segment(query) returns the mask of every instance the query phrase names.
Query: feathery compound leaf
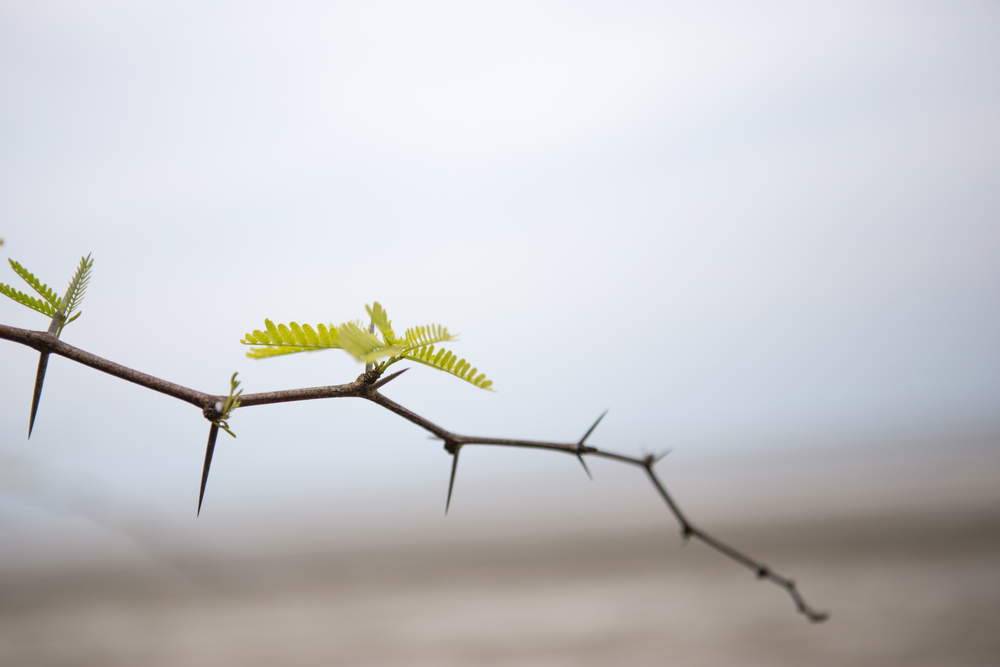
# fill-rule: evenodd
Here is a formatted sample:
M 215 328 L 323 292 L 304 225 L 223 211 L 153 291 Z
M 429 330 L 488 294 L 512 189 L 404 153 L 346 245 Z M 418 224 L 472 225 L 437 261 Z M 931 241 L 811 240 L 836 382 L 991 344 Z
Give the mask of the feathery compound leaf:
M 432 325 L 421 326 L 408 328 L 405 333 L 405 344 L 407 348 L 412 349 L 442 342 L 455 340 L 457 338 L 450 334 L 446 328 L 440 325 Z
M 66 293 L 61 302 L 63 315 L 67 318 L 76 310 L 83 299 L 85 291 L 89 283 L 93 262 L 89 253 L 87 257 L 82 258 L 76 272 L 71 280 Z
M 267 347 L 253 348 L 245 354 L 247 357 L 253 359 L 261 359 L 303 352 L 315 352 L 324 348 L 284 346 L 280 347 Z
M 53 319 L 53 333 L 58 337 L 65 326 L 80 315 L 71 316 L 82 300 L 84 292 L 89 281 L 93 261 L 89 255 L 81 260 L 76 273 L 70 283 L 65 296 L 61 299 L 57 297 L 53 290 L 41 282 L 20 264 L 12 260 L 8 260 L 13 270 L 41 296 L 41 300 L 27 295 L 5 284 L 0 284 L 0 293 Z M 60 316 L 58 321 L 54 320 L 58 314 Z
M 270 319 L 265 319 L 266 332 L 256 329 L 251 333 L 246 333 L 240 343 L 246 345 L 260 345 L 269 347 L 256 348 L 247 353 L 248 358 L 258 359 L 302 352 L 341 348 L 338 331 L 321 324 L 314 328 L 308 324 L 300 326 L 297 322 L 275 325 Z
M 404 358 L 424 364 L 453 375 L 470 383 L 479 388 L 492 391 L 492 381 L 485 378 L 485 374 L 477 374 L 477 368 L 473 367 L 463 359 L 459 359 L 449 351 L 440 348 L 435 355 L 434 346 L 430 345 L 405 353 Z
M 240 403 L 240 396 L 244 391 L 238 387 L 242 383 L 236 379 L 238 374 L 234 372 L 231 378 L 231 386 L 229 395 L 225 403 L 222 408 L 218 418 L 214 420 L 214 423 L 224 430 L 230 435 L 235 438 L 235 434 L 230 428 L 227 421 L 233 411 L 239 407 Z
M 46 285 L 41 283 L 37 278 L 21 265 L 12 259 L 7 259 L 14 271 L 51 305 L 57 310 L 61 308 L 61 301 L 54 291 Z
M 400 346 L 388 345 L 373 334 L 366 331 L 353 322 L 349 322 L 340 326 L 338 330 L 341 347 L 357 359 L 366 363 L 370 363 L 380 358 L 397 355 L 405 349 Z
M 392 328 L 391 323 L 385 310 L 379 302 L 374 302 L 372 308 L 366 305 L 366 309 L 370 317 L 373 324 L 378 328 L 387 344 L 392 345 L 402 342 L 396 336 Z
M 32 297 L 9 286 L 4 284 L 0 284 L 0 293 L 23 305 L 28 307 L 49 317 L 54 317 L 57 312 L 49 302 Z

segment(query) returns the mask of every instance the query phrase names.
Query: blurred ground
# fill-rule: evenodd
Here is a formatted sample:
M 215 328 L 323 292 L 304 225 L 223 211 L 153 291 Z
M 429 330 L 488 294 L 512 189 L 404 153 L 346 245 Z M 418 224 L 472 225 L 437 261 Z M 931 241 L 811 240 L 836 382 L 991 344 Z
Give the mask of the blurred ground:
M 813 626 L 797 615 L 786 593 L 696 542 L 684 546 L 666 517 L 628 525 L 605 519 L 545 529 L 546 516 L 525 530 L 438 533 L 419 539 L 402 531 L 393 539 L 288 548 L 251 557 L 180 547 L 167 557 L 44 567 L 9 562 L 0 572 L 0 665 L 647 665 L 1000 665 L 1000 470 L 995 440 L 972 445 L 911 448 L 909 458 L 890 448 L 808 457 L 781 467 L 775 453 L 757 463 L 708 466 L 687 487 L 678 479 L 674 491 L 695 522 L 795 579 L 809 602 L 834 614 L 829 622 Z M 757 487 L 738 486 L 740 478 L 757 479 Z

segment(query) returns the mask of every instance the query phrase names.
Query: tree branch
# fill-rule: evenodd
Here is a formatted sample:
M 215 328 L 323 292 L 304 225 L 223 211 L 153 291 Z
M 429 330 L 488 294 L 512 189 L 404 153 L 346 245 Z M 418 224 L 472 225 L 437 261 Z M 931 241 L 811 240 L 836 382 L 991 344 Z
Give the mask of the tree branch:
M 641 458 L 606 451 L 584 444 L 604 415 L 599 418 L 578 443 L 556 443 L 539 441 L 469 436 L 453 433 L 400 405 L 378 392 L 379 388 L 399 375 L 401 371 L 380 379 L 380 370 L 370 366 L 358 379 L 348 384 L 241 395 L 239 408 L 268 404 L 339 397 L 357 397 L 369 400 L 415 424 L 444 442 L 444 447 L 453 457 L 446 508 L 450 506 L 460 448 L 469 445 L 500 446 L 552 450 L 577 456 L 582 463 L 584 454 L 642 467 L 681 527 L 684 538 L 694 537 L 724 555 L 754 571 L 758 579 L 766 579 L 785 589 L 796 605 L 796 609 L 812 622 L 824 622 L 830 615 L 809 607 L 797 589 L 794 581 L 774 573 L 770 568 L 692 525 L 676 504 L 653 470 L 658 458 L 651 455 Z M 0 338 L 32 347 L 43 354 L 56 354 L 103 372 L 189 403 L 202 408 L 204 416 L 211 421 L 217 418 L 226 397 L 196 391 L 117 364 L 64 343 L 51 334 L 0 325 Z M 199 498 L 199 514 L 218 428 L 213 424 L 209 439 Z
M 17 342 L 42 352 L 61 356 L 108 374 L 173 397 L 204 409 L 214 404 L 219 397 L 196 391 L 123 366 L 79 349 L 61 341 L 53 335 L 44 332 L 25 330 L 0 324 L 0 338 Z

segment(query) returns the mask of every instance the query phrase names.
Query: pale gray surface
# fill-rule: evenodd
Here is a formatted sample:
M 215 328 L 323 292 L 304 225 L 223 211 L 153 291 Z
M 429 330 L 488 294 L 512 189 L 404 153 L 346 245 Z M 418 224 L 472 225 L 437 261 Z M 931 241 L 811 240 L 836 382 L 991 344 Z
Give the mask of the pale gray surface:
M 788 597 L 695 543 L 681 549 L 674 535 L 651 531 L 584 534 L 556 539 L 470 542 L 303 555 L 256 561 L 182 562 L 176 568 L 100 570 L 55 576 L 4 577 L 0 624 L 0 662 L 6 665 L 369 665 L 392 664 L 599 665 L 626 664 L 737 665 L 995 665 L 1000 657 L 1000 506 L 977 512 L 923 516 L 886 515 L 847 520 L 726 530 L 727 537 L 766 556 L 771 564 L 795 575 L 809 599 L 834 610 L 829 623 L 811 626 L 793 612 Z
M 556 499 L 493 490 L 480 498 L 468 488 L 446 522 L 402 507 L 368 508 L 368 530 L 346 527 L 330 508 L 307 517 L 273 518 L 250 527 L 222 521 L 196 523 L 206 533 L 199 542 L 189 533 L 161 533 L 155 558 L 117 555 L 110 561 L 74 565 L 71 555 L 50 565 L 8 561 L 0 574 L 0 663 L 7 665 L 566 665 L 657 664 L 704 665 L 995 665 L 1000 657 L 1000 469 L 995 438 L 975 446 L 875 447 L 850 452 L 854 460 L 838 466 L 831 457 L 793 461 L 773 454 L 707 469 L 686 468 L 683 458 L 663 473 L 694 522 L 797 580 L 809 602 L 834 613 L 829 623 L 811 626 L 795 612 L 786 593 L 695 542 L 684 547 L 664 508 L 641 503 L 654 495 L 638 474 L 633 485 L 611 485 L 619 504 L 604 495 L 604 469 L 579 497 L 566 487 L 580 514 L 566 512 Z M 216 541 L 206 534 L 224 531 Z

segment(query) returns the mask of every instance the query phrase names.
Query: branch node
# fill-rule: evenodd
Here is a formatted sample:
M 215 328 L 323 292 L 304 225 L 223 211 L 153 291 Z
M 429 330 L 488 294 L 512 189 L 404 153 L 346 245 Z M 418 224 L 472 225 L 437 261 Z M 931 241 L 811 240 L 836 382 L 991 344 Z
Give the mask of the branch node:
M 221 416 L 224 405 L 221 401 L 217 400 L 206 405 L 202 411 L 205 418 L 210 422 L 214 422 Z
M 771 574 L 770 569 L 765 565 L 763 565 L 758 568 L 756 575 L 757 579 L 763 579 L 767 577 Z

